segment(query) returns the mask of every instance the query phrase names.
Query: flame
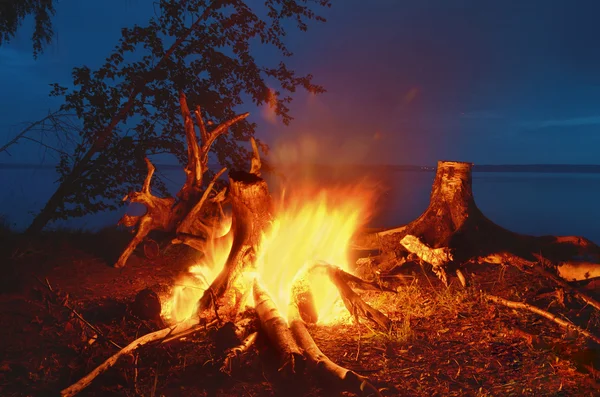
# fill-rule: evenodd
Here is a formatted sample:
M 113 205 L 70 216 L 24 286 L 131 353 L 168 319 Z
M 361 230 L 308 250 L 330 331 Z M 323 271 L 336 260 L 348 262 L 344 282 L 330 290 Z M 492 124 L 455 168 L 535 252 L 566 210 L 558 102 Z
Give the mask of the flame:
M 231 228 L 232 220 L 228 215 L 224 220 L 215 234 L 215 238 L 210 240 L 204 256 L 199 263 L 191 266 L 188 270 L 187 274 L 182 275 L 175 283 L 171 295 L 162 306 L 162 316 L 168 323 L 176 323 L 189 319 L 196 313 L 197 303 L 211 283 L 219 273 L 223 267 L 231 249 L 232 241 L 232 235 L 228 233 Z
M 318 262 L 326 262 L 349 272 L 348 249 L 351 237 L 366 220 L 373 190 L 361 185 L 343 188 L 317 189 L 306 187 L 300 188 L 287 197 L 283 194 L 275 212 L 272 227 L 262 238 L 257 255 L 256 268 L 247 270 L 236 283 L 252 285 L 252 281 L 257 277 L 268 292 L 281 313 L 286 313 L 292 296 L 292 287 L 300 278 L 310 286 L 320 323 L 328 323 L 341 320 L 340 313 L 346 313 L 336 288 L 323 272 L 309 272 L 310 267 Z M 196 313 L 197 302 L 224 266 L 232 246 L 231 221 L 229 217 L 216 238 L 212 240 L 201 262 L 190 267 L 188 273 L 180 277 L 173 289 L 171 297 L 163 305 L 162 317 L 169 323 L 180 322 L 190 318 Z M 253 305 L 252 293 L 247 304 Z
M 360 187 L 325 189 L 317 190 L 305 189 L 280 203 L 272 228 L 263 238 L 257 259 L 257 269 L 262 283 L 267 289 L 281 313 L 287 313 L 291 297 L 291 287 L 297 277 L 304 277 L 309 267 L 318 261 L 323 261 L 349 271 L 348 250 L 350 239 L 357 229 L 365 220 L 370 199 L 370 192 Z M 339 297 L 336 287 L 325 277 L 313 274 L 309 281 L 319 318 L 320 323 L 332 322 L 336 317 L 336 313 L 333 309 Z

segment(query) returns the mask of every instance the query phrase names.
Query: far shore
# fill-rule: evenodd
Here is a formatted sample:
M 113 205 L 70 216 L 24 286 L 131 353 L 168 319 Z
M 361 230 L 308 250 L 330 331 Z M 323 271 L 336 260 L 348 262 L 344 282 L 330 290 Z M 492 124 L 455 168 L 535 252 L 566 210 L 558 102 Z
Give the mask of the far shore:
M 474 164 L 473 168 L 473 172 L 503 172 L 526 173 L 575 173 L 600 174 L 600 165 L 588 164 L 480 164 Z M 332 168 L 354 168 L 359 167 L 363 169 L 375 170 L 394 171 L 434 172 L 436 168 L 435 165 L 417 165 L 395 164 L 287 164 L 283 167 L 289 167 L 293 168 L 297 167 Z M 0 169 L 14 170 L 23 169 L 55 169 L 56 165 L 52 164 L 16 163 L 0 163 Z M 166 170 L 171 169 L 181 170 L 182 166 L 178 164 L 156 164 L 157 168 Z M 221 168 L 216 164 L 209 166 L 212 168 Z

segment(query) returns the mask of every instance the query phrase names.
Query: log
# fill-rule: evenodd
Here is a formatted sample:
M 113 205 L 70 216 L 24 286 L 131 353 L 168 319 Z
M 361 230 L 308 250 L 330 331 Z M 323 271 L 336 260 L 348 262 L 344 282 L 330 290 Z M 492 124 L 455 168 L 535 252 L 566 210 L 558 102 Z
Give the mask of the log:
M 152 230 L 187 233 L 207 239 L 213 229 L 205 223 L 200 215 L 216 180 L 225 170 L 221 170 L 206 189 L 203 189 L 203 179 L 208 169 L 208 155 L 212 145 L 219 136 L 227 133 L 229 127 L 247 117 L 248 113 L 241 114 L 217 126 L 211 132 L 206 131 L 199 107 L 195 113 L 197 121 L 201 128 L 202 145 L 199 145 L 185 94 L 180 92 L 180 105 L 184 123 L 187 146 L 188 162 L 184 170 L 186 174 L 186 181 L 177 194 L 177 199 L 171 197 L 163 198 L 152 195 L 150 185 L 155 169 L 149 159 L 145 159 L 148 170 L 141 192 L 131 192 L 122 200 L 141 204 L 146 207 L 146 214 L 139 216 L 124 215 L 118 224 L 134 229 L 135 236 L 126 247 L 116 262 L 114 266 L 118 268 L 125 266 L 126 261 L 136 248 Z
M 392 323 L 390 319 L 382 313 L 368 304 L 357 294 L 352 290 L 348 284 L 348 280 L 356 282 L 360 285 L 370 284 L 348 273 L 337 267 L 326 263 L 321 262 L 312 266 L 309 271 L 324 270 L 332 282 L 338 290 L 345 306 L 352 315 L 356 317 L 361 316 L 372 322 L 387 332 L 390 331 Z
M 290 377 L 298 374 L 302 374 L 304 369 L 304 357 L 291 333 L 287 323 L 281 315 L 267 292 L 262 288 L 256 279 L 253 286 L 255 306 L 260 322 L 262 328 L 271 344 L 278 354 L 280 359 L 279 370 L 285 377 Z
M 266 181 L 255 174 L 243 171 L 231 171 L 229 175 L 229 197 L 232 213 L 232 223 L 230 232 L 233 240 L 230 252 L 222 270 L 199 301 L 198 308 L 199 313 L 210 307 L 213 297 L 221 298 L 243 271 L 254 268 L 257 254 L 263 234 L 269 230 L 273 216 L 273 205 Z
M 407 225 L 381 230 L 372 230 L 357 234 L 353 243 L 353 248 L 359 250 L 379 250 L 385 253 L 391 253 L 400 259 L 405 257 L 410 253 L 431 264 L 437 275 L 447 284 L 449 274 L 453 274 L 464 264 L 476 258 L 491 257 L 505 253 L 526 262 L 536 262 L 535 255 L 541 253 L 555 266 L 555 272 L 568 281 L 586 279 L 591 277 L 600 276 L 600 247 L 583 237 L 567 236 L 547 236 L 537 237 L 518 234 L 500 227 L 486 217 L 478 208 L 474 200 L 472 190 L 472 164 L 463 162 L 439 161 L 431 193 L 429 206 L 417 219 Z
M 308 331 L 301 317 L 297 305 L 291 303 L 288 313 L 292 335 L 302 350 L 310 366 L 323 381 L 325 385 L 339 389 L 348 391 L 365 396 L 382 396 L 377 388 L 372 385 L 367 378 L 340 366 L 332 361 L 321 351 Z

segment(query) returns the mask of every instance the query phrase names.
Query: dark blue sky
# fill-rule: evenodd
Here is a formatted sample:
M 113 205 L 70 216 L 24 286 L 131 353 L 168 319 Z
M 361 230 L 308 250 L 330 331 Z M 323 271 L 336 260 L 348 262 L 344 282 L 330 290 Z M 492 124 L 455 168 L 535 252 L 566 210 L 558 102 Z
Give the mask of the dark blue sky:
M 336 2 L 326 13 L 328 23 L 312 26 L 308 33 L 292 33 L 288 42 L 296 54 L 289 63 L 301 72 L 310 72 L 329 91 L 320 97 L 299 95 L 292 107 L 296 119 L 289 128 L 274 123 L 264 109 L 247 108 L 260 126 L 259 136 L 272 145 L 275 156 L 308 160 L 325 158 L 348 162 L 433 164 L 438 159 L 464 160 L 482 164 L 515 163 L 600 163 L 600 22 L 600 1 L 457 1 L 345 0 Z M 139 0 L 105 0 L 101 2 L 62 0 L 58 6 L 55 21 L 56 38 L 39 60 L 33 61 L 31 53 L 30 31 L 24 26 L 12 43 L 0 48 L 0 144 L 19 130 L 17 123 L 41 118 L 58 104 L 47 97 L 49 82 L 69 83 L 71 67 L 79 65 L 98 66 L 118 41 L 121 27 L 146 22 L 152 14 L 152 2 Z M 25 145 L 14 150 L 12 159 L 0 153 L 0 161 L 37 161 L 40 152 Z

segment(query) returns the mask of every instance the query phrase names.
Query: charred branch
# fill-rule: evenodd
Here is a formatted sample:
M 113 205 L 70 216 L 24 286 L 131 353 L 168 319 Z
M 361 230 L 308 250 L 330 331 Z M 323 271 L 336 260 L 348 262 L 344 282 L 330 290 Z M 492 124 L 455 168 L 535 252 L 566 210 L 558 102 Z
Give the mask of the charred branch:
M 315 271 L 320 270 L 325 271 L 329 278 L 336 287 L 345 306 L 351 314 L 357 318 L 363 317 L 372 322 L 383 329 L 387 332 L 390 330 L 392 323 L 390 319 L 378 310 L 372 307 L 363 300 L 357 293 L 352 290 L 348 284 L 349 281 L 354 282 L 359 285 L 371 285 L 365 281 L 361 280 L 357 277 L 353 276 L 339 268 L 325 263 L 320 263 L 312 266 L 311 271 Z

